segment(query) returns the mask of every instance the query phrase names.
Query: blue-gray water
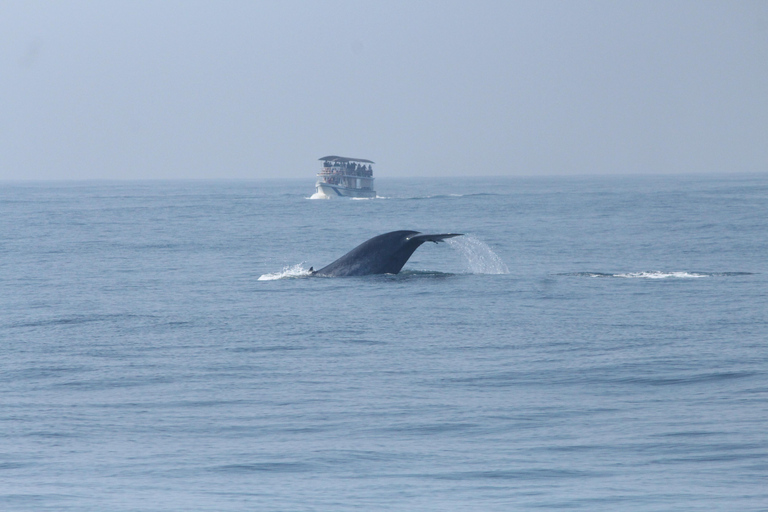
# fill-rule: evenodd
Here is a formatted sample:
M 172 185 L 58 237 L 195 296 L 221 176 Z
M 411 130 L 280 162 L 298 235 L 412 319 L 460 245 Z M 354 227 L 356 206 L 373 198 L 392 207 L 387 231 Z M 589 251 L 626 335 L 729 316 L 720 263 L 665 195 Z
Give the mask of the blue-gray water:
M 276 182 L 5 183 L 0 188 L 0 383 L 0 510 L 71 511 L 183 510 L 187 511 L 516 510 L 768 510 L 768 175 L 729 177 L 568 178 L 417 180 L 377 179 L 380 200 L 309 200 L 313 180 Z M 334 279 L 298 277 L 301 269 L 320 268 L 373 235 L 396 229 L 467 233 L 454 244 L 422 245 L 400 275 Z

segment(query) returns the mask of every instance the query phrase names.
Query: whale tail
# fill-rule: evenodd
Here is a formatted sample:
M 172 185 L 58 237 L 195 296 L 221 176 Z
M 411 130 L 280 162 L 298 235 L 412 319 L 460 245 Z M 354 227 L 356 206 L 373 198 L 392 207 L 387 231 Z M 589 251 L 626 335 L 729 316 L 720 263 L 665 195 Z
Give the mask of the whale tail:
M 425 242 L 430 241 L 435 243 L 461 235 L 452 233 L 440 234 L 423 234 L 417 231 L 399 230 L 376 236 L 364 242 L 330 264 L 313 273 L 312 275 L 329 276 L 358 276 L 374 274 L 397 274 L 413 253 L 419 247 Z
M 437 243 L 446 239 L 458 236 L 463 236 L 463 234 L 419 234 L 408 237 L 409 241 L 413 240 L 422 243 L 429 241 Z

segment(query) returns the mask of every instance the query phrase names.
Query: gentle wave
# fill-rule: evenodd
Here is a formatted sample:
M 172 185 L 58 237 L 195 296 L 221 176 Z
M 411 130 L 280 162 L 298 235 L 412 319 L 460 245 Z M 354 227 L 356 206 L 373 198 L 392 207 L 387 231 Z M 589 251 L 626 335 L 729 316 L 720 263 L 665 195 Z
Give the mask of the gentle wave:
M 0 325 L 0 328 L 32 328 L 45 327 L 72 326 L 77 326 L 83 324 L 102 322 L 119 322 L 123 320 L 129 320 L 146 318 L 151 319 L 154 317 L 147 315 L 116 314 L 85 314 L 81 315 L 73 315 L 58 317 L 44 318 L 39 320 L 18 322 Z
M 210 469 L 213 471 L 228 473 L 299 473 L 311 471 L 313 469 L 311 465 L 299 462 L 259 462 L 247 464 L 234 464 L 217 466 Z
M 469 193 L 465 194 L 454 193 L 450 194 L 440 194 L 421 196 L 407 197 L 399 198 L 405 200 L 420 200 L 443 199 L 450 199 L 470 197 L 476 197 L 497 196 L 501 194 L 493 193 Z
M 749 371 L 724 371 L 720 372 L 708 372 L 685 375 L 667 376 L 669 375 L 653 376 L 635 376 L 619 378 L 614 380 L 615 383 L 629 384 L 634 385 L 664 386 L 677 385 L 693 385 L 711 382 L 719 382 L 729 380 L 749 378 L 759 375 L 755 372 Z

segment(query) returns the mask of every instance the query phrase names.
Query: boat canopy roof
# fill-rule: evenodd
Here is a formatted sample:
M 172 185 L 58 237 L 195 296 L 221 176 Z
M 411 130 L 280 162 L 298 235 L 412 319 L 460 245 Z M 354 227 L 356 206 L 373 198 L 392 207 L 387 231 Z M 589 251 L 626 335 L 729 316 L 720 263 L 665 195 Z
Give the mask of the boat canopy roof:
M 343 163 L 348 162 L 357 162 L 374 164 L 375 162 L 365 159 L 355 158 L 351 158 L 331 155 L 329 156 L 322 157 L 317 160 L 323 161 L 327 161 Z

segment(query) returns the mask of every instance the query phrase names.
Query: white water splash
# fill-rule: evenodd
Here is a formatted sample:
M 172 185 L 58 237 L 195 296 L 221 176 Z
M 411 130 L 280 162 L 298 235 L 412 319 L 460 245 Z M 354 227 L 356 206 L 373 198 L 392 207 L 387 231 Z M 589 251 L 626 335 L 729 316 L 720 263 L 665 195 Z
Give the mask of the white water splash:
M 311 275 L 311 273 L 307 268 L 306 270 L 301 263 L 293 266 L 285 266 L 282 271 L 278 272 L 261 275 L 258 279 L 259 281 L 276 280 L 286 278 L 292 278 L 303 277 Z
M 461 253 L 464 257 L 469 270 L 474 274 L 509 274 L 509 270 L 507 266 L 501 259 L 487 244 L 472 235 L 466 235 L 445 240 L 449 245 Z
M 317 192 L 313 194 L 307 199 L 313 199 L 311 200 L 320 199 L 330 199 L 330 196 L 327 195 L 321 192 Z

